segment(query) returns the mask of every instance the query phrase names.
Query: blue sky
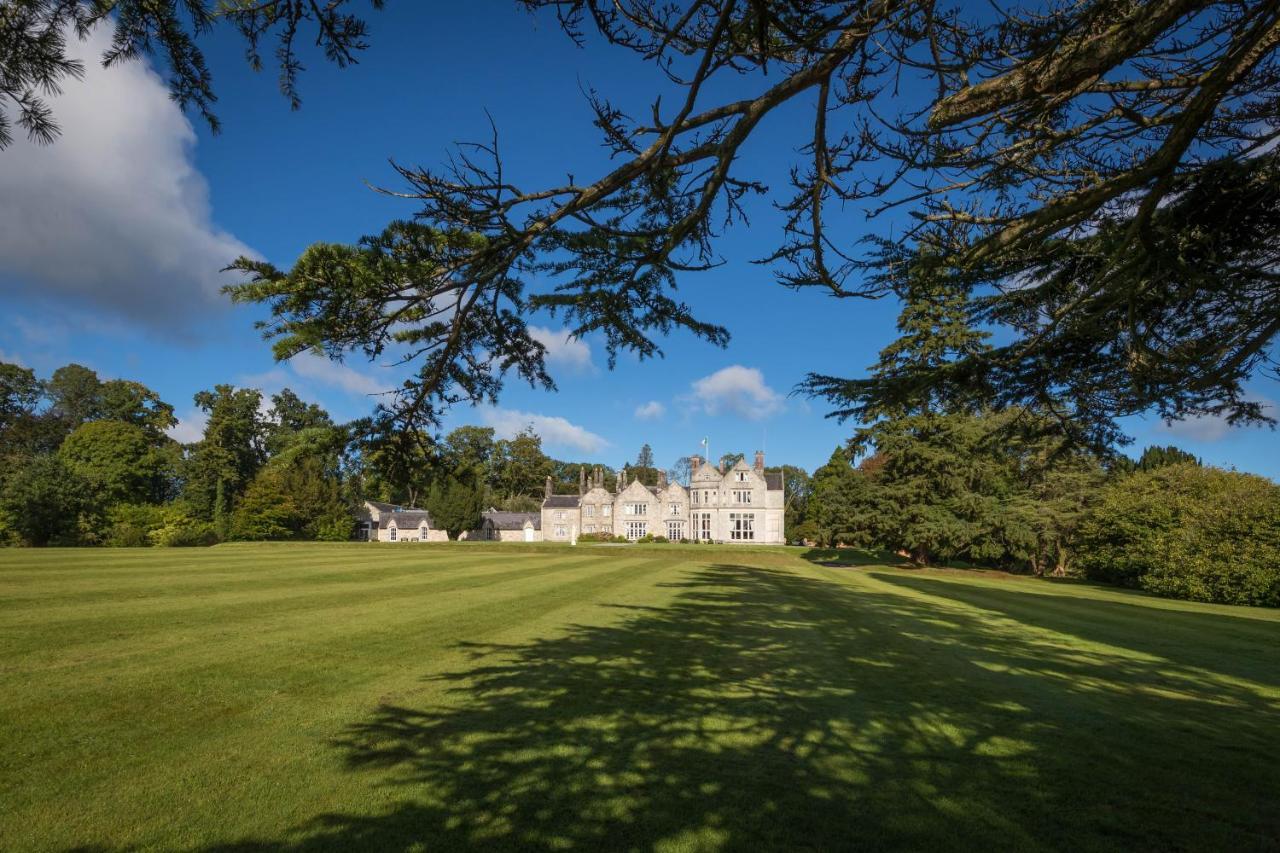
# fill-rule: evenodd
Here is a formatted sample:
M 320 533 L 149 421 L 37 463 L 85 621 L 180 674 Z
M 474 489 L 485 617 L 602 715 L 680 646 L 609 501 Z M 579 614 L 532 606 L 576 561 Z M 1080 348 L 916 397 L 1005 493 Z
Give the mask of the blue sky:
M 310 241 L 351 241 L 415 210 L 412 203 L 377 194 L 368 185 L 399 188 L 387 159 L 430 166 L 441 163 L 454 142 L 488 137 L 491 114 L 516 181 L 531 187 L 561 182 L 567 169 L 584 178 L 608 166 L 581 90 L 590 86 L 638 114 L 661 79 L 628 53 L 599 46 L 577 49 L 548 18 L 530 17 L 505 2 L 461 4 L 397 4 L 371 17 L 373 47 L 355 67 L 340 71 L 311 55 L 302 81 L 303 109 L 293 113 L 276 91 L 273 71 L 249 72 L 236 42 L 218 34 L 206 42 L 225 130 L 216 136 L 169 104 L 162 84 L 145 64 L 91 73 L 54 103 L 66 137 L 48 149 L 20 142 L 0 155 L 0 360 L 19 361 L 44 375 L 70 360 L 90 365 L 105 377 L 132 377 L 156 389 L 179 409 L 183 439 L 199 432 L 191 395 L 222 381 L 275 391 L 286 385 L 346 420 L 369 412 L 373 392 L 393 385 L 395 373 L 385 365 L 305 359 L 279 366 L 252 325 L 260 309 L 230 305 L 216 293 L 220 267 L 246 250 L 286 267 Z M 557 317 L 533 317 L 551 349 L 555 394 L 509 382 L 497 408 L 454 410 L 445 426 L 485 422 L 507 433 L 533 421 L 554 456 L 620 465 L 650 442 L 661 465 L 693 451 L 709 435 L 713 453 L 766 449 L 770 462 L 786 461 L 813 470 L 851 430 L 825 417 L 822 403 L 788 395 L 808 370 L 858 376 L 893 337 L 897 306 L 890 301 L 835 300 L 816 292 L 796 293 L 776 285 L 768 267 L 751 263 L 776 246 L 780 218 L 765 199 L 750 205 L 751 223 L 730 230 L 719 244 L 724 266 L 682 279 L 679 294 L 703 317 L 727 326 L 734 338 L 724 351 L 682 335 L 664 341 L 665 357 L 642 363 L 624 354 L 610 372 L 599 340 L 566 342 Z M 1212 418 L 1167 427 L 1152 419 L 1129 419 L 1135 451 L 1148 444 L 1177 444 L 1212 463 L 1280 477 L 1277 434 L 1267 429 L 1232 429 Z M 743 168 L 786 193 L 787 152 L 803 143 L 804 124 L 794 111 L 771 117 L 744 155 Z M 1250 390 L 1265 401 L 1280 401 L 1280 383 L 1259 377 Z M 891 223 L 848 218 L 850 240 Z M 101 34 L 82 51 L 101 50 Z

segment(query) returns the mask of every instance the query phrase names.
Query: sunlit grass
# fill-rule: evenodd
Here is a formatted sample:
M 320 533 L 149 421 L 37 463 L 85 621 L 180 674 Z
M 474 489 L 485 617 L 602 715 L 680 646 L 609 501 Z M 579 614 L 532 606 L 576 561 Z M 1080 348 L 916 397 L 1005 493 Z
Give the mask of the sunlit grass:
M 1280 612 L 1167 601 L 1090 585 L 882 567 L 863 557 L 851 568 L 803 551 L 672 546 L 580 547 L 462 545 L 241 545 L 202 550 L 0 551 L 0 847 L 7 849 L 796 849 L 1267 849 L 1279 839 Z

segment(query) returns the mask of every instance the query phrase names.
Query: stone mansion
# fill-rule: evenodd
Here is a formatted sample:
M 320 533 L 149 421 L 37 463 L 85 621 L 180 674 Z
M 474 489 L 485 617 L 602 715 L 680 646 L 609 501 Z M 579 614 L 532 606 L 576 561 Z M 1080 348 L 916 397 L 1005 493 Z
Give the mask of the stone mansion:
M 668 482 L 661 472 L 658 486 L 646 486 L 636 480 L 627 483 L 625 472 L 620 474 L 615 493 L 605 489 L 602 469 L 596 468 L 588 479 L 585 468 L 581 470 L 578 494 L 553 494 L 549 477 L 541 510 L 540 540 L 569 542 L 582 535 L 605 533 L 635 541 L 647 535 L 722 543 L 785 544 L 783 475 L 764 472 L 764 453 L 756 452 L 754 466 L 742 459 L 728 470 L 693 456 L 690 487 Z
M 604 470 L 580 468 L 578 494 L 554 494 L 549 476 L 540 512 L 520 513 L 491 509 L 482 514 L 481 528 L 461 534 L 467 540 L 572 542 L 582 535 L 603 534 L 637 540 L 649 535 L 677 541 L 683 539 L 722 543 L 785 544 L 783 475 L 764 471 L 764 453 L 756 452 L 754 466 L 741 461 L 726 470 L 693 456 L 690 486 L 667 482 L 665 474 L 659 471 L 659 485 L 650 487 L 620 474 L 615 493 L 604 489 Z M 377 542 L 448 542 L 448 533 L 435 527 L 428 511 L 366 500 L 359 518 L 359 539 Z

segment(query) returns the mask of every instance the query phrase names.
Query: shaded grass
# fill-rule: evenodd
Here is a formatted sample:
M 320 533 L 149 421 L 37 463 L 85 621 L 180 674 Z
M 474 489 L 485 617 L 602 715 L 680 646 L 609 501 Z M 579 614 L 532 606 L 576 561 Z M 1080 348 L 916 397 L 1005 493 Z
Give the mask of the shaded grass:
M 1274 792 L 1280 791 L 1280 612 L 1191 604 L 1087 585 L 879 568 L 864 570 L 810 564 L 797 551 L 668 546 L 581 549 L 463 544 L 421 546 L 224 545 L 204 551 L 0 551 L 0 846 L 17 849 L 725 849 L 1276 849 L 1280 832 Z

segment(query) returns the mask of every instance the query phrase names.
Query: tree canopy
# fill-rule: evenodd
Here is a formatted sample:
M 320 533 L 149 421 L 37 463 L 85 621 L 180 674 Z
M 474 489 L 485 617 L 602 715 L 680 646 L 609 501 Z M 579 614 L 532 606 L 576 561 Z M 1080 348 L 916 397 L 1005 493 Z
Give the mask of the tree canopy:
M 539 307 L 562 313 L 574 334 L 600 333 L 611 361 L 621 349 L 646 357 L 660 353 L 659 337 L 679 329 L 723 346 L 729 331 L 696 315 L 675 293 L 677 281 L 722 262 L 718 239 L 745 216 L 747 197 L 766 194 L 787 214 L 786 225 L 764 258 L 786 287 L 817 287 L 839 299 L 878 298 L 903 291 L 906 262 L 925 253 L 954 280 L 973 320 L 1009 329 L 1013 339 L 942 368 L 923 368 L 905 391 L 927 397 L 962 396 L 994 386 L 996 405 L 1051 406 L 1081 423 L 1079 438 L 1100 447 L 1120 437 L 1116 416 L 1151 410 L 1170 418 L 1214 412 L 1236 423 L 1266 419 L 1241 383 L 1268 362 L 1280 321 L 1277 282 L 1280 7 L 1261 0 L 1177 0 L 945 6 L 923 0 L 880 2 L 522 0 L 524 8 L 554 15 L 569 37 L 635 53 L 667 75 L 642 113 L 589 91 L 595 123 L 614 160 L 603 174 L 574 176 L 555 186 L 522 186 L 508 174 L 498 136 L 464 146 L 442 169 L 399 167 L 405 195 L 417 203 L 413 228 L 398 223 L 358 247 L 329 247 L 288 273 L 244 258 L 236 265 L 249 276 L 235 297 L 268 303 L 283 349 L 324 348 L 335 357 L 352 348 L 379 350 L 399 335 L 422 368 L 388 406 L 400 422 L 433 418 L 453 401 L 496 393 L 501 382 L 485 372 L 496 365 L 545 384 L 544 350 L 528 338 L 520 314 Z M 785 111 L 791 188 L 769 187 L 742 154 L 764 126 Z M 906 392 L 888 381 L 867 386 L 809 383 L 812 394 L 832 393 L 837 411 L 897 404 Z
M 216 98 L 212 76 L 198 42 L 220 24 L 230 25 L 243 41 L 248 62 L 255 71 L 263 68 L 262 46 L 273 39 L 279 88 L 295 110 L 302 104 L 296 80 L 304 68 L 295 41 L 308 28 L 315 33 L 315 45 L 326 58 L 341 68 L 357 61 L 357 56 L 366 46 L 366 21 L 349 11 L 351 0 L 285 0 L 265 4 L 240 0 L 184 0 L 180 3 L 135 0 L 13 0 L 0 6 L 0 150 L 12 143 L 15 122 L 34 142 L 53 143 L 60 131 L 47 96 L 57 94 L 67 82 L 82 79 L 85 64 L 69 55 L 68 38 L 86 39 L 93 30 L 107 25 L 111 30 L 110 45 L 100 59 L 105 68 L 144 56 L 158 56 L 167 75 L 172 98 L 180 107 L 198 112 L 215 132 L 221 127 L 213 109 Z M 381 9 L 385 0 L 368 0 L 371 8 Z

